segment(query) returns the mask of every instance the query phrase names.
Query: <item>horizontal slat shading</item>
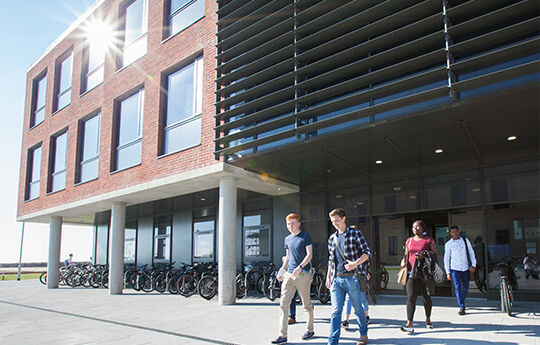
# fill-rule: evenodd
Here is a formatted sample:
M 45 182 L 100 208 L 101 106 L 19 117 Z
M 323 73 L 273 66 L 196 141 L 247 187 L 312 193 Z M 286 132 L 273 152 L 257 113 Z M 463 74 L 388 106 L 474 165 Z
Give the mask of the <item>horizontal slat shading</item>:
M 395 117 L 473 96 L 480 93 L 538 79 L 540 15 L 538 1 L 520 0 L 477 1 L 473 0 L 277 0 L 261 2 L 254 0 L 218 0 L 218 26 L 216 96 L 216 157 L 223 156 L 229 161 L 270 148 L 275 149 L 321 134 L 327 135 L 340 125 L 363 126 L 390 117 Z

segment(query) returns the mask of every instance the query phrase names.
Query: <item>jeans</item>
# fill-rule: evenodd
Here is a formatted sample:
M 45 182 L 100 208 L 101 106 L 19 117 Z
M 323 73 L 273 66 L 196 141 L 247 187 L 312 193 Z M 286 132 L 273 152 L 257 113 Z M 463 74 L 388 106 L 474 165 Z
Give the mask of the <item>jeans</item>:
M 360 336 L 366 336 L 368 331 L 365 313 L 361 303 L 361 294 L 359 281 L 355 276 L 341 277 L 335 276 L 330 289 L 332 308 L 330 335 L 329 334 L 328 345 L 334 345 L 338 344 L 341 330 L 341 317 L 346 294 L 348 294 L 355 312 L 356 318 L 359 326 Z
M 469 271 L 461 271 L 451 270 L 451 274 L 459 307 L 461 309 L 465 309 L 465 299 L 466 299 L 469 286 Z
M 368 312 L 369 308 L 369 305 L 366 294 L 365 292 L 361 292 L 361 303 L 363 308 L 365 312 Z M 347 295 L 345 300 L 345 304 L 346 314 L 349 315 L 351 314 L 352 305 L 350 299 L 349 295 Z

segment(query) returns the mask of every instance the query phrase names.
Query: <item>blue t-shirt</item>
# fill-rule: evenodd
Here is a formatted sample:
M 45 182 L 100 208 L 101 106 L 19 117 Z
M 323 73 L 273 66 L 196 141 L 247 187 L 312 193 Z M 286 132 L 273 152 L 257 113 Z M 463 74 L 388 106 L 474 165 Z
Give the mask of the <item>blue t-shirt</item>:
M 285 239 L 285 249 L 289 249 L 289 259 L 288 263 L 287 272 L 291 273 L 299 266 L 306 256 L 307 252 L 306 247 L 312 244 L 311 236 L 306 232 L 302 231 L 295 236 L 290 233 Z M 311 269 L 311 264 L 309 264 L 304 267 L 305 272 Z
M 344 266 L 346 263 L 343 258 L 341 254 L 339 252 L 337 248 L 336 249 L 336 253 L 337 265 L 336 269 L 337 273 L 346 273 L 347 271 Z M 344 251 L 344 247 L 345 239 L 346 232 L 342 233 L 337 233 L 337 245 L 342 249 L 340 250 Z

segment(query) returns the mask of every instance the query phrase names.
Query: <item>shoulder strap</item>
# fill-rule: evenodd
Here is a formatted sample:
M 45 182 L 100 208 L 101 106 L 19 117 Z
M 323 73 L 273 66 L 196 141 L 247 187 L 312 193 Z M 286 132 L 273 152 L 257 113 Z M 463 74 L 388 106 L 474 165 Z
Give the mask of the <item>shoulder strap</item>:
M 336 231 L 335 238 L 336 246 L 340 255 L 344 261 L 345 262 L 347 261 L 344 254 L 342 249 L 339 245 L 337 233 Z
M 463 235 L 462 238 L 465 244 L 466 253 L 469 266 L 470 268 L 471 264 L 470 256 L 469 252 L 467 240 Z

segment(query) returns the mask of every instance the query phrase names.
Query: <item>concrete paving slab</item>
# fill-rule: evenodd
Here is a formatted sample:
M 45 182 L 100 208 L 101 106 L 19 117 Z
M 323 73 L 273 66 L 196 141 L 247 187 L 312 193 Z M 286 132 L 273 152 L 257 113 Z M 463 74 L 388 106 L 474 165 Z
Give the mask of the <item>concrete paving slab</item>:
M 212 344 L 267 344 L 278 335 L 278 302 L 271 302 L 263 298 L 241 299 L 233 306 L 220 306 L 216 300 L 206 301 L 197 296 L 186 298 L 176 295 L 152 293 L 147 294 L 128 291 L 123 295 L 109 296 L 107 291 L 102 289 L 64 288 L 49 290 L 37 281 L 0 281 L 0 344 L 105 344 L 109 345 L 128 344 L 185 344 L 189 345 Z M 507 345 L 526 344 L 540 345 L 540 303 L 516 302 L 514 314 L 511 318 L 497 309 L 497 302 L 478 299 L 469 299 L 468 315 L 458 316 L 455 298 L 435 298 L 432 318 L 435 329 L 425 329 L 423 308 L 419 299 L 415 317 L 415 333 L 408 335 L 398 329 L 404 323 L 406 298 L 402 296 L 381 296 L 377 305 L 370 307 L 370 316 L 373 321 L 369 328 L 370 344 L 464 344 L 468 345 L 495 344 Z M 303 310 L 300 306 L 297 311 L 297 324 L 289 326 L 289 344 L 323 345 L 327 343 L 331 306 L 315 302 L 315 337 L 307 341 L 300 340 L 306 326 Z M 355 344 L 358 337 L 357 327 L 353 322 L 350 330 L 343 330 L 340 344 Z

